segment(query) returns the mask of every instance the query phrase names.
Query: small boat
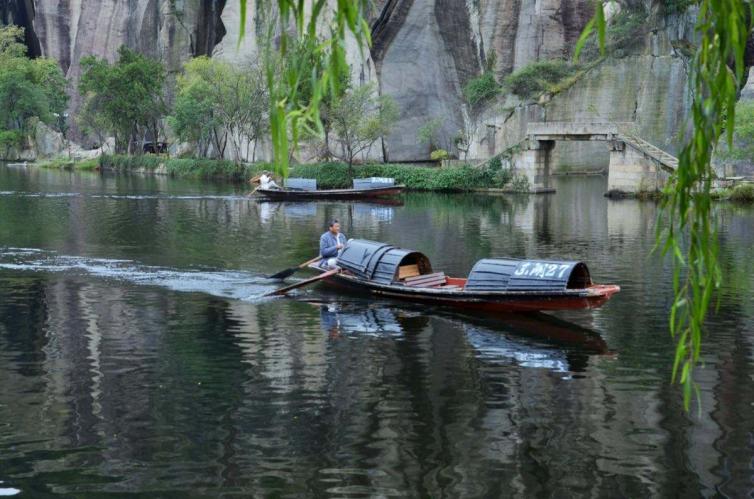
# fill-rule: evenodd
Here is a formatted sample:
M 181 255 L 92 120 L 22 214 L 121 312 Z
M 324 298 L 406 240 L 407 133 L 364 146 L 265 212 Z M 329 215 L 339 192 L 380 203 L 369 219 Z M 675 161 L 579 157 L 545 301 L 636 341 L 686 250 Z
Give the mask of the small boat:
M 338 272 L 323 279 L 325 283 L 386 297 L 470 309 L 500 312 L 525 312 L 593 308 L 601 306 L 614 294 L 620 291 L 620 286 L 593 284 L 586 263 L 574 261 L 521 260 L 506 258 L 488 258 L 478 261 L 466 278 L 449 277 L 442 272 L 434 272 L 428 258 L 420 252 L 395 247 L 386 243 L 364 240 L 350 240 L 337 260 Z M 332 270 L 311 263 L 310 269 L 320 272 Z
M 317 189 L 316 179 L 290 178 L 285 180 L 285 188 L 257 188 L 256 193 L 268 199 L 289 201 L 298 200 L 345 199 L 378 198 L 398 195 L 405 189 L 405 185 L 395 185 L 394 179 L 384 178 L 353 179 L 354 188 L 342 189 Z

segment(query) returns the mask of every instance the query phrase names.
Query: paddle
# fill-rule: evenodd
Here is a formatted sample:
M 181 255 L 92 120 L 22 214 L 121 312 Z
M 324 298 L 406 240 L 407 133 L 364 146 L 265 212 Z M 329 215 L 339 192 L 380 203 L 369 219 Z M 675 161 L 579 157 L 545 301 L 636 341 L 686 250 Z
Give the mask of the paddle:
M 323 273 L 319 275 L 285 287 L 263 294 L 262 297 L 278 296 L 286 294 L 287 292 L 297 288 L 303 287 L 336 274 L 341 270 L 336 268 Z
M 277 279 L 282 280 L 292 275 L 297 271 L 321 259 L 322 257 L 318 256 L 301 264 L 297 266 L 289 268 L 272 275 L 267 278 L 271 279 Z

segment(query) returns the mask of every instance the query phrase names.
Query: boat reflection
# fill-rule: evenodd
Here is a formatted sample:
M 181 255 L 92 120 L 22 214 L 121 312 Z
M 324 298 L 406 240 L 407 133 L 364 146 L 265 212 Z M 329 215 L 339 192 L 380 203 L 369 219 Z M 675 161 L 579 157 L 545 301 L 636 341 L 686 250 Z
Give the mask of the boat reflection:
M 335 202 L 332 200 L 312 200 L 308 199 L 304 200 L 288 200 L 284 201 L 261 198 L 255 198 L 254 200 L 260 205 L 282 206 L 294 204 L 299 205 L 308 204 L 312 205 L 323 204 L 331 204 Z M 404 202 L 403 198 L 399 197 L 393 198 L 375 198 L 366 200 L 352 199 L 345 201 L 350 204 L 356 204 L 364 206 L 374 205 L 375 206 L 403 206 Z M 338 204 L 342 204 L 344 201 L 338 201 Z
M 497 364 L 511 362 L 523 367 L 541 368 L 561 372 L 580 372 L 585 370 L 591 356 L 610 354 L 607 344 L 597 332 L 574 323 L 545 314 L 474 315 L 454 314 L 434 309 L 429 313 L 425 310 L 403 307 L 398 309 L 390 308 L 384 303 L 373 303 L 368 306 L 358 303 L 348 304 L 334 302 L 309 302 L 320 307 L 321 329 L 331 338 L 366 335 L 395 338 L 420 333 L 431 326 L 434 332 L 446 329 L 448 325 L 457 331 L 461 331 L 478 359 L 484 362 Z
M 381 307 L 377 308 L 345 307 L 337 302 L 321 303 L 320 308 L 321 329 L 331 337 L 347 335 L 402 336 L 406 333 L 420 331 L 429 324 L 429 317 L 418 313 L 403 312 Z

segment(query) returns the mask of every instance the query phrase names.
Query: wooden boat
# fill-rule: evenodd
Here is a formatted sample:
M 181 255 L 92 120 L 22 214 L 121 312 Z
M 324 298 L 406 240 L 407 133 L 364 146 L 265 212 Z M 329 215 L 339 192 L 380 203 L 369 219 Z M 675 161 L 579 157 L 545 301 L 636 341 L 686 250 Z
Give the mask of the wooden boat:
M 405 186 L 401 185 L 388 186 L 354 189 L 337 189 L 315 190 L 308 190 L 288 188 L 274 189 L 257 189 L 256 193 L 268 199 L 285 201 L 294 200 L 346 199 L 377 198 L 398 195 L 404 190 Z
M 255 191 L 260 195 L 268 199 L 285 201 L 308 200 L 345 199 L 378 198 L 399 195 L 406 187 L 402 185 L 396 185 L 393 178 L 372 177 L 360 179 L 353 179 L 353 188 L 345 189 L 335 189 L 319 190 L 315 179 L 305 178 L 291 178 L 285 179 L 285 188 L 266 188 L 260 187 Z
M 504 259 L 498 258 L 483 259 L 476 263 L 467 278 L 448 277 L 442 272 L 433 272 L 429 259 L 420 252 L 398 248 L 385 243 L 363 240 L 351 240 L 336 261 L 340 271 L 323 279 L 324 283 L 387 297 L 471 309 L 491 311 L 548 311 L 570 309 L 595 308 L 601 306 L 614 294 L 620 291 L 619 285 L 593 285 L 587 266 L 583 262 Z M 330 271 L 312 263 L 311 269 L 320 272 Z

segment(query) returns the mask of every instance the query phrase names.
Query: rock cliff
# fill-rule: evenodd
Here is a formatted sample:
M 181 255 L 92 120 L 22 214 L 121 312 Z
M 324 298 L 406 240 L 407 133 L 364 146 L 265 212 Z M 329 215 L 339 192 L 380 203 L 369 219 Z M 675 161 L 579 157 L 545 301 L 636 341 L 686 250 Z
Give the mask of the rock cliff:
M 378 0 L 370 17 L 374 41 L 371 53 L 360 54 L 352 42 L 348 54 L 356 82 L 376 81 L 381 93 L 394 97 L 401 110 L 400 120 L 382 148 L 388 161 L 411 161 L 428 159 L 429 145 L 418 142 L 418 128 L 436 118 L 441 124 L 437 145 L 453 150 L 453 138 L 463 133 L 471 138 L 469 158 L 485 158 L 520 140 L 527 120 L 592 120 L 635 121 L 643 138 L 673 152 L 672 139 L 684 125 L 688 100 L 686 85 L 686 62 L 675 42 L 690 40 L 694 14 L 663 19 L 659 27 L 638 41 L 630 54 L 604 61 L 565 91 L 536 106 L 503 99 L 488 104 L 485 109 L 471 113 L 463 98 L 463 86 L 491 63 L 498 79 L 536 60 L 568 57 L 584 25 L 593 14 L 590 0 Z M 80 102 L 74 89 L 80 75 L 80 58 L 92 54 L 112 59 L 122 43 L 163 61 L 170 72 L 176 73 L 187 58 L 205 53 L 238 62 L 256 56 L 255 28 L 261 13 L 253 8 L 247 20 L 247 37 L 238 45 L 238 0 L 6 0 L 0 7 L 0 21 L 25 25 L 30 53 L 56 58 L 70 79 L 73 111 Z M 557 146 L 557 162 L 564 166 L 597 167 L 604 162 L 591 144 Z
M 613 122 L 623 124 L 644 139 L 671 153 L 677 152 L 683 134 L 686 130 L 691 97 L 688 86 L 688 58 L 684 48 L 692 41 L 696 13 L 693 9 L 683 14 L 660 19 L 661 24 L 636 40 L 631 52 L 620 57 L 610 57 L 587 72 L 569 88 L 536 104 L 521 104 L 501 102 L 490 105 L 469 124 L 472 141 L 469 157 L 483 158 L 499 153 L 524 138 L 527 122 L 535 121 Z M 604 143 L 576 142 L 561 142 L 556 145 L 551 157 L 552 165 L 561 170 L 599 170 L 607 166 L 608 151 Z

